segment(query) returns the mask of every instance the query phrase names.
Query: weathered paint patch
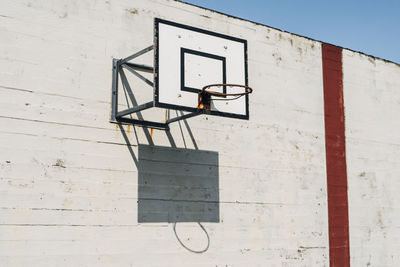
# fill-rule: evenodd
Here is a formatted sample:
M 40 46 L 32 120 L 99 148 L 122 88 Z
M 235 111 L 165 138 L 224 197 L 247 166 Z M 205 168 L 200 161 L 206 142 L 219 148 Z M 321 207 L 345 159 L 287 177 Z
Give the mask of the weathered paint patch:
M 326 165 L 327 173 L 328 214 L 329 222 L 329 226 L 330 266 L 350 266 L 349 239 L 348 205 L 347 186 L 346 154 L 345 141 L 345 130 L 343 92 L 342 53 L 342 48 L 326 44 L 322 44 L 322 51 L 324 98 L 325 128 Z

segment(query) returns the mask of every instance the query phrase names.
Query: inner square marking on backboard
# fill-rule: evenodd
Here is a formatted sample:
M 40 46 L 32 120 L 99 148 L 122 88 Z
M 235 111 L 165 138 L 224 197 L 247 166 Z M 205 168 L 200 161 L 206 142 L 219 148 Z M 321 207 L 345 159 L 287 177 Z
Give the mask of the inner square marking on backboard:
M 226 58 L 221 56 L 185 48 L 181 48 L 181 90 L 196 93 L 200 91 L 206 85 L 219 83 L 226 84 Z M 226 88 L 224 85 L 222 92 L 226 94 Z

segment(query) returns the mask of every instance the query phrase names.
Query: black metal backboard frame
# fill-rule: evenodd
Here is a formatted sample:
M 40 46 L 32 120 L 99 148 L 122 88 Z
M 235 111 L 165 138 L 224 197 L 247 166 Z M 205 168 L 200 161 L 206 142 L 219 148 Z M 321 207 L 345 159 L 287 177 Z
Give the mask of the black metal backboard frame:
M 169 124 L 181 120 L 204 114 L 243 119 L 249 120 L 249 103 L 248 95 L 246 95 L 246 114 L 244 115 L 215 111 L 187 107 L 168 104 L 159 102 L 158 95 L 158 58 L 159 53 L 158 48 L 158 27 L 159 23 L 164 23 L 170 25 L 220 37 L 241 42 L 244 44 L 245 54 L 245 85 L 248 85 L 247 52 L 247 41 L 242 39 L 237 38 L 177 23 L 155 18 L 154 44 L 139 51 L 123 59 L 113 59 L 112 83 L 111 117 L 110 122 L 115 123 L 131 124 L 146 127 L 161 129 L 169 129 Z M 154 89 L 154 97 L 153 101 L 138 105 L 135 100 L 133 93 L 123 70 L 124 68 Z M 157 107 L 178 110 L 190 111 L 190 113 L 173 118 L 168 119 L 163 122 L 148 121 L 143 119 L 140 112 L 153 107 Z M 128 102 L 128 108 L 120 111 L 118 109 L 119 78 L 134 107 L 130 107 Z M 153 50 L 154 50 L 154 67 L 142 64 L 133 63 L 129 61 Z M 153 73 L 154 83 L 142 75 L 141 72 Z M 138 118 L 134 119 L 131 115 L 136 113 Z M 125 116 L 130 115 L 130 118 Z

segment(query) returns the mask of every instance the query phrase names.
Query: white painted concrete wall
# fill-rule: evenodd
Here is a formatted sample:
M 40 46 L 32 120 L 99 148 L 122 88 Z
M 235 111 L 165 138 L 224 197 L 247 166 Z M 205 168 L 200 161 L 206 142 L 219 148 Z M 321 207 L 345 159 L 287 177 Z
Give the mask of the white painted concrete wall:
M 111 1 L 17 1 L 5 0 L 0 3 L 0 260 L 0 266 L 314 266 L 329 266 L 321 47 L 318 42 L 174 1 L 161 0 Z M 200 116 L 172 126 L 171 135 L 177 147 L 218 152 L 219 222 L 203 222 L 211 241 L 208 250 L 200 254 L 190 252 L 181 245 L 174 234 L 172 222 L 144 223 L 138 221 L 138 171 L 134 160 L 138 160 L 138 144 L 149 144 L 142 128 L 125 127 L 133 155 L 129 151 L 120 129 L 109 123 L 112 57 L 122 58 L 153 43 L 153 17 L 158 17 L 234 36 L 248 40 L 249 66 L 249 84 L 255 89 L 250 98 L 250 121 L 204 116 Z M 344 73 L 352 63 L 366 68 L 350 68 L 360 78 L 345 76 L 346 124 L 348 131 L 351 243 L 352 262 L 362 266 L 371 254 L 371 263 L 391 263 L 390 255 L 395 255 L 398 229 L 395 213 L 397 196 L 395 192 L 398 137 L 394 109 L 399 82 L 392 78 L 400 73 L 398 66 L 375 61 L 376 66 L 368 67 L 368 58 L 346 51 Z M 206 236 L 195 222 L 179 222 L 175 230 L 185 245 L 194 250 L 202 250 L 207 244 Z M 361 78 L 369 71 L 374 71 L 377 85 L 362 97 L 385 116 L 383 120 L 360 102 L 355 94 L 366 88 Z M 164 131 L 154 130 L 152 142 L 157 146 L 172 147 Z M 147 88 L 141 81 L 133 80 L 138 100 L 146 99 Z M 387 128 L 372 127 L 367 118 Z M 374 92 L 379 84 L 388 88 Z M 349 90 L 349 79 L 357 89 Z M 367 207 L 374 207 L 374 213 L 367 212 Z M 151 56 L 143 60 L 152 63 Z M 370 115 L 361 119 L 358 114 Z M 377 129 L 371 137 L 371 128 Z M 368 161 L 370 155 L 376 160 Z M 373 189 L 367 184 L 375 183 Z
M 400 196 L 398 192 L 400 185 L 400 122 L 399 118 L 400 110 L 400 66 L 353 52 L 344 50 L 343 57 L 344 87 L 344 96 L 346 123 L 346 142 L 349 194 L 349 212 L 350 246 L 351 262 L 353 266 L 400 266 Z

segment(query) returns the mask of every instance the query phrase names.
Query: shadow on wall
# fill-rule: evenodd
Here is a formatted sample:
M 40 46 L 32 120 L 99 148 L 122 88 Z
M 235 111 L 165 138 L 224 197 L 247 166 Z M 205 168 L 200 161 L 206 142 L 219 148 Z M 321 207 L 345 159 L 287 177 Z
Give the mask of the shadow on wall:
M 139 144 L 138 150 L 138 222 L 144 223 L 157 222 L 219 222 L 219 200 L 218 153 L 211 151 L 197 150 L 144 145 Z
M 138 145 L 138 158 L 134 153 L 128 136 L 120 123 L 119 126 L 133 160 L 138 169 L 138 222 L 142 223 L 151 222 L 219 222 L 219 188 L 218 165 L 218 152 L 199 150 L 192 132 L 187 121 L 182 121 L 193 144 L 196 149 L 187 149 L 181 121 L 178 122 L 185 148 L 177 148 L 174 139 L 168 129 L 165 132 L 172 147 L 165 147 L 155 146 L 150 133 L 146 127 L 142 128 L 149 145 L 140 145 L 135 126 L 134 128 L 135 135 Z M 123 70 L 121 68 L 120 75 L 125 95 L 126 104 L 128 108 L 138 106 L 137 102 L 130 85 Z M 135 114 L 140 121 L 144 118 L 140 111 Z M 181 110 L 179 115 L 184 116 Z M 166 115 L 170 116 L 169 110 Z M 178 111 L 175 116 L 179 116 Z

